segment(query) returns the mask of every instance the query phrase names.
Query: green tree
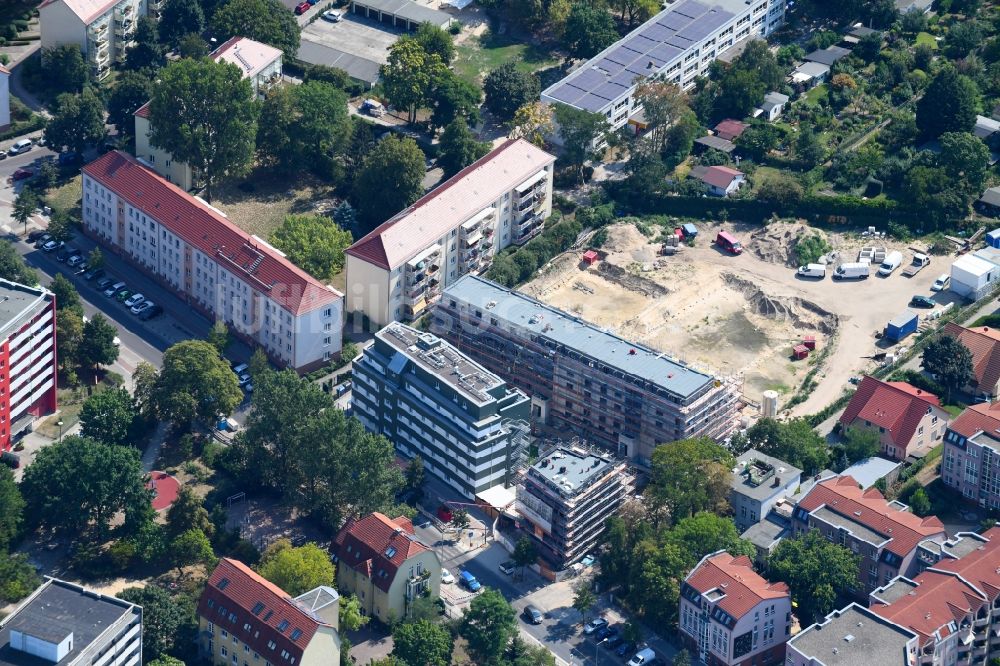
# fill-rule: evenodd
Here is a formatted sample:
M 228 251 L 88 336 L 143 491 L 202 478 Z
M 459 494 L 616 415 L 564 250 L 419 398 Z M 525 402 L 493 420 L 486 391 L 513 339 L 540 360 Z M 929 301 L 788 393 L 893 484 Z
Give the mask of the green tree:
M 522 569 L 522 574 L 525 567 L 535 564 L 538 559 L 538 552 L 536 547 L 532 540 L 526 536 L 522 536 L 517 542 L 512 557 L 516 565 Z
M 208 46 L 203 38 L 198 33 L 190 33 L 180 38 L 176 50 L 179 55 L 183 58 L 196 59 L 206 58 L 209 54 Z
M 300 29 L 293 13 L 278 0 L 229 0 L 213 15 L 212 26 L 220 39 L 236 36 L 245 37 L 268 44 L 283 51 L 285 58 L 294 58 L 300 43 Z
M 269 94 L 262 107 L 257 139 L 259 152 L 263 158 L 288 173 L 308 169 L 323 177 L 335 179 L 339 167 L 339 159 L 347 150 L 352 129 L 347 110 L 347 94 L 330 83 L 314 80 L 296 86 L 275 88 Z
M 188 486 L 182 486 L 177 498 L 168 510 L 166 517 L 166 536 L 172 540 L 189 529 L 196 528 L 210 538 L 215 534 L 215 527 L 205 507 L 202 499 Z
M 690 112 L 687 95 L 678 85 L 658 80 L 646 80 L 639 84 L 635 92 L 636 100 L 641 104 L 648 128 L 643 145 L 648 145 L 657 156 L 665 150 L 670 129 L 685 115 Z
M 217 350 L 220 355 L 224 354 L 231 341 L 231 337 L 229 329 L 225 322 L 221 319 L 217 319 L 209 330 L 206 340 Z
M 425 479 L 425 468 L 423 460 L 421 456 L 417 455 L 407 463 L 405 474 L 405 479 L 406 489 L 419 491 L 422 487 Z
M 350 88 L 352 84 L 348 73 L 342 69 L 319 64 L 312 64 L 305 67 L 302 78 L 303 82 L 318 81 L 330 84 L 341 90 L 346 90 Z
M 704 556 L 724 549 L 734 555 L 746 555 L 752 558 L 757 554 L 752 543 L 742 540 L 732 519 L 704 511 L 679 521 L 665 536 L 665 542 L 675 544 L 678 549 L 688 555 L 693 566 Z
M 339 622 L 341 630 L 352 631 L 356 631 L 368 623 L 370 618 L 361 612 L 360 601 L 353 593 L 345 596 L 341 594 L 339 608 Z
M 183 574 L 183 567 L 198 564 L 204 564 L 209 567 L 215 566 L 216 558 L 208 537 L 200 530 L 195 527 L 182 533 L 171 541 L 169 550 L 173 566 L 177 568 L 179 574 Z
M 155 417 L 155 387 L 159 377 L 159 373 L 155 366 L 145 361 L 140 361 L 133 372 L 132 378 L 134 387 L 133 394 L 140 415 L 145 419 L 150 420 Z
M 563 104 L 555 104 L 554 115 L 563 143 L 563 149 L 562 160 L 569 165 L 581 167 L 580 173 L 582 177 L 582 166 L 586 160 L 591 158 L 594 152 L 593 145 L 608 128 L 605 117 L 601 114 L 593 113 Z
M 654 0 L 612 0 L 608 3 L 612 9 L 620 12 L 620 19 L 630 29 L 639 23 L 646 21 L 659 11 L 661 7 L 659 3 Z
M 452 513 L 452 518 L 450 522 L 451 525 L 461 537 L 461 533 L 469 527 L 471 523 L 469 515 L 465 509 L 459 508 Z
M 83 339 L 84 325 L 81 315 L 74 311 L 66 311 L 59 314 L 56 321 L 56 333 L 57 357 L 62 371 L 59 376 L 65 380 L 66 372 L 75 369 L 79 364 L 79 353 L 80 345 Z
M 111 365 L 118 359 L 119 349 L 115 342 L 117 335 L 117 330 L 102 314 L 98 313 L 84 325 L 82 338 L 78 351 L 78 356 L 82 366 L 93 369 L 100 365 Z
M 108 122 L 114 125 L 120 134 L 130 136 L 134 135 L 135 123 L 134 112 L 151 99 L 153 86 L 151 79 L 143 72 L 125 71 L 118 75 L 107 102 L 108 112 Z
M 52 148 L 58 151 L 68 149 L 81 153 L 89 145 L 99 143 L 105 137 L 104 109 L 100 99 L 91 88 L 87 87 L 78 95 L 63 93 L 57 98 L 55 111 L 45 126 L 45 139 Z
M 777 146 L 780 139 L 780 134 L 773 124 L 765 122 L 755 122 L 742 133 L 736 140 L 736 144 L 746 156 L 755 161 L 759 162 L 765 158 L 769 152 Z
M 572 5 L 565 27 L 563 35 L 563 42 L 572 57 L 577 58 L 588 58 L 592 57 L 616 41 L 619 37 L 613 18 L 602 5 L 585 2 L 577 2 Z
M 921 133 L 930 138 L 936 138 L 947 132 L 970 132 L 974 127 L 975 119 L 980 107 L 980 93 L 975 83 L 967 77 L 960 74 L 952 66 L 944 66 L 934 77 L 924 94 L 917 103 L 916 112 L 916 123 Z
M 183 37 L 192 33 L 200 33 L 204 29 L 205 19 L 200 3 L 196 0 L 165 0 L 159 19 L 158 26 L 159 37 L 163 43 L 176 46 Z
M 413 39 L 421 46 L 426 53 L 437 55 L 445 65 L 450 65 L 455 55 L 455 48 L 452 36 L 449 32 L 431 23 L 426 22 L 421 24 L 413 35 Z
M 682 649 L 674 655 L 672 662 L 672 666 L 692 666 L 690 654 L 686 649 Z
M 151 519 L 150 493 L 145 486 L 145 477 L 137 449 L 103 444 L 88 438 L 71 435 L 40 450 L 37 454 L 34 463 L 25 470 L 21 490 L 32 521 L 44 527 L 52 528 L 73 538 L 80 537 L 91 525 L 96 529 L 98 544 L 105 538 L 112 520 L 124 511 L 126 531 L 132 531 Z M 73 511 L 65 510 L 71 506 Z
M 467 641 L 467 648 L 475 663 L 485 664 L 494 663 L 500 658 L 516 631 L 516 616 L 514 611 L 499 591 L 487 588 L 472 600 L 461 621 L 459 632 Z
M 233 65 L 208 59 L 199 60 L 181 59 L 161 69 L 150 103 L 151 144 L 169 152 L 174 160 L 184 162 L 198 170 L 206 185 L 206 193 L 210 201 L 212 187 L 223 178 L 242 176 L 249 172 L 252 162 L 257 124 L 258 109 L 249 80 L 243 78 L 240 70 Z M 222 11 L 226 11 L 246 0 L 231 0 Z
M 81 93 L 87 83 L 89 67 L 85 62 L 80 47 L 74 44 L 66 44 L 42 50 L 42 70 L 48 85 L 53 91 L 60 93 Z
M 843 433 L 844 441 L 842 447 L 849 463 L 851 464 L 877 455 L 880 447 L 879 438 L 877 431 L 865 428 L 847 427 Z
M 449 69 L 441 69 L 434 81 L 430 93 L 432 110 L 431 123 L 434 127 L 446 127 L 458 117 L 462 117 L 469 123 L 474 124 L 478 123 L 480 117 L 479 108 L 483 98 L 483 94 L 480 88 L 466 81 L 455 74 Z
M 469 129 L 464 118 L 460 116 L 454 119 L 445 129 L 440 138 L 438 157 L 438 164 L 444 171 L 446 177 L 452 176 L 487 154 L 491 148 L 489 143 L 477 141 L 475 137 Z
M 801 129 L 794 145 L 794 155 L 802 163 L 810 168 L 822 162 L 826 155 L 826 151 L 818 136 L 811 127 L 806 127 Z
M 289 541 L 282 539 L 272 544 L 266 549 L 258 566 L 258 573 L 294 597 L 320 586 L 334 586 L 335 570 L 327 552 L 314 543 L 308 543 L 300 547 L 293 547 Z
M 353 242 L 351 232 L 340 228 L 329 216 L 313 214 L 290 214 L 285 216 L 282 225 L 271 234 L 270 242 L 287 255 L 293 263 L 312 275 L 323 280 L 331 279 L 344 268 L 345 258 L 344 252 Z
M 67 242 L 72 239 L 74 231 L 72 222 L 69 216 L 66 212 L 57 209 L 52 215 L 47 230 L 54 240 Z
M 596 603 L 597 599 L 589 580 L 582 579 L 573 586 L 574 594 L 572 607 L 580 613 L 581 619 L 581 624 L 585 623 L 590 611 Z
M 781 422 L 768 418 L 762 418 L 742 436 L 736 437 L 731 445 L 734 451 L 741 452 L 753 448 L 763 453 L 783 460 L 802 469 L 807 475 L 811 475 L 823 469 L 830 460 L 825 440 L 817 433 L 805 419 L 799 418 Z
M 124 446 L 137 443 L 138 412 L 133 398 L 125 388 L 115 387 L 92 395 L 84 403 L 80 413 L 81 435 L 109 445 Z
M 24 553 L 13 553 L 0 558 L 0 600 L 11 603 L 19 601 L 27 596 L 40 586 L 41 580 Z
M 770 204 L 779 210 L 784 210 L 799 203 L 805 195 L 804 188 L 793 177 L 783 174 L 777 174 L 767 178 L 758 185 L 755 185 L 754 193 L 757 200 L 761 202 Z
M 0 552 L 6 553 L 20 532 L 25 504 L 14 478 L 12 470 L 3 465 L 0 469 L 0 506 L 2 510 L 0 514 Z
M 657 545 L 652 539 L 645 539 L 637 545 L 633 554 L 634 563 L 629 573 L 627 600 L 648 622 L 666 624 L 675 621 L 679 598 L 680 582 L 690 569 L 690 559 L 676 546 L 672 544 Z
M 400 138 L 392 135 L 379 142 L 375 148 L 368 154 L 355 178 L 352 196 L 352 202 L 364 222 L 373 226 L 386 220 L 415 201 L 423 191 L 422 183 L 425 172 L 424 155 L 413 139 L 406 137 Z
M 405 37 L 400 39 L 391 47 L 386 64 L 380 68 L 381 82 L 387 98 L 397 109 L 407 109 L 409 123 L 415 122 L 417 110 L 427 104 L 432 84 L 446 67 L 439 54 L 426 52 L 421 44 L 411 38 Z
M 791 590 L 792 600 L 798 604 L 801 622 L 807 623 L 825 615 L 834 609 L 838 595 L 844 594 L 857 583 L 861 558 L 843 546 L 829 541 L 817 530 L 812 530 L 798 538 L 782 540 L 768 559 L 767 566 L 768 580 L 786 582 Z
M 55 296 L 57 310 L 72 310 L 82 315 L 82 305 L 80 297 L 74 285 L 61 273 L 57 273 L 50 284 L 49 289 Z
M 930 515 L 932 512 L 931 502 L 925 489 L 921 487 L 916 489 L 910 497 L 909 501 L 910 507 L 915 514 L 922 517 Z
M 195 418 L 207 423 L 219 415 L 228 415 L 242 400 L 243 396 L 236 376 L 210 343 L 199 340 L 187 340 L 176 344 L 167 349 L 163 356 L 163 364 L 153 391 L 153 400 L 157 414 L 177 427 L 183 427 Z
M 946 132 L 939 137 L 941 149 L 938 159 L 939 165 L 943 168 L 950 178 L 962 183 L 967 187 L 978 194 L 983 186 L 989 169 L 990 151 L 984 142 L 970 132 Z
M 966 57 L 975 49 L 982 45 L 984 34 L 978 21 L 971 20 L 953 24 L 948 31 L 944 44 L 946 54 L 952 59 L 956 60 Z
M 700 511 L 727 511 L 728 505 L 730 471 L 734 463 L 734 457 L 724 448 L 708 438 L 702 437 L 677 441 L 657 446 L 652 454 L 650 482 L 645 491 L 645 497 L 653 513 L 662 517 L 668 515 L 675 521 L 691 516 Z
M 122 590 L 117 596 L 121 599 L 141 606 L 143 613 L 142 631 L 144 657 L 152 659 L 172 659 L 165 654 L 176 646 L 178 635 L 188 620 L 185 608 L 173 600 L 170 595 L 163 587 L 156 585 L 150 585 L 141 588 L 132 587 Z
M 556 666 L 554 655 L 548 649 L 542 645 L 531 646 L 519 635 L 515 635 L 503 656 L 503 663 L 507 666 Z
M 391 654 L 409 664 L 424 664 L 428 666 L 450 666 L 453 648 L 453 640 L 449 631 L 445 627 L 423 620 L 415 622 L 401 623 L 395 627 L 392 633 L 394 646 Z
M 0 243 L 0 278 L 30 286 L 34 286 L 38 284 L 38 277 L 34 270 L 28 267 L 21 256 L 17 253 L 12 243 Z
M 37 194 L 34 189 L 27 187 L 23 187 L 17 194 L 14 203 L 12 214 L 14 221 L 23 226 L 25 235 L 27 232 L 27 224 L 34 212 L 39 206 L 39 200 Z
M 930 343 L 925 347 L 922 357 L 921 368 L 932 375 L 947 391 L 946 402 L 950 402 L 952 390 L 959 390 L 971 382 L 974 377 L 971 351 L 959 341 L 951 336 L 943 335 Z
M 724 71 L 718 82 L 718 94 L 716 98 L 716 115 L 720 117 L 744 117 L 763 102 L 767 87 L 758 75 L 752 70 L 739 66 L 733 66 Z
M 156 21 L 148 16 L 141 16 L 138 20 L 135 35 L 135 43 L 127 49 L 125 66 L 127 70 L 135 71 L 146 70 L 157 70 L 165 64 L 165 56 L 164 49 L 160 43 Z
M 520 107 L 536 101 L 540 94 L 540 82 L 536 74 L 519 70 L 514 62 L 508 60 L 488 73 L 483 80 L 486 107 L 502 121 L 510 121 Z

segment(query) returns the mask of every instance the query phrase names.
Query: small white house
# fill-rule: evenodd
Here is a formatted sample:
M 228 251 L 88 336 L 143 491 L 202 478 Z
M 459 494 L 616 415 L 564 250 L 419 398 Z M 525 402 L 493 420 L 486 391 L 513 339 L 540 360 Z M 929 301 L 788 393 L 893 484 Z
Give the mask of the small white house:
M 1000 266 L 984 259 L 973 255 L 963 255 L 954 261 L 951 267 L 951 291 L 959 295 L 972 300 L 977 300 L 985 295 L 992 289 L 1000 274 Z
M 10 71 L 2 65 L 0 65 L 0 130 L 5 128 L 11 124 L 9 84 Z
M 768 121 L 773 121 L 781 116 L 785 107 L 789 101 L 789 97 L 781 93 L 771 91 L 766 94 L 763 102 L 759 108 L 760 115 Z
M 745 182 L 745 174 L 733 168 L 721 166 L 715 166 L 707 167 L 699 166 L 691 169 L 690 176 L 700 180 L 708 186 L 710 194 L 714 196 L 727 197 L 736 192 Z

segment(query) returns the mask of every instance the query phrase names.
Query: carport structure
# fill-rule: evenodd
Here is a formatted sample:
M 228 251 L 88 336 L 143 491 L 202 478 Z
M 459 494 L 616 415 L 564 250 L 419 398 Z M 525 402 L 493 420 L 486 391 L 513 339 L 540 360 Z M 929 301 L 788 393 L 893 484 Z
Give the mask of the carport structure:
M 410 31 L 418 28 L 421 23 L 429 23 L 443 29 L 448 28 L 452 21 L 451 16 L 444 12 L 424 7 L 410 0 L 353 0 L 352 5 L 352 11 L 371 19 Z

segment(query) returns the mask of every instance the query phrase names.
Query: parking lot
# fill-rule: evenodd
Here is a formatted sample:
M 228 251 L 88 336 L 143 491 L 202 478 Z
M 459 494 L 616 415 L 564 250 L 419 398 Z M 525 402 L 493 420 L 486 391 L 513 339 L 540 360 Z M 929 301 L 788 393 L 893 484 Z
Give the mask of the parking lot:
M 302 43 L 310 42 L 379 64 L 386 64 L 389 49 L 397 40 L 401 33 L 393 30 L 391 26 L 368 20 L 351 13 L 346 13 L 341 21 L 334 23 L 320 19 L 303 28 L 301 35 Z

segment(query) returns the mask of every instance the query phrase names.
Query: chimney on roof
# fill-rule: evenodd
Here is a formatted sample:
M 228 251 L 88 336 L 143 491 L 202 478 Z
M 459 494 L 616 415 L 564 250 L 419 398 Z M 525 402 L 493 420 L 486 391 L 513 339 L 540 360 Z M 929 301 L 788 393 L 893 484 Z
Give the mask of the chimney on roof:
M 561 466 L 559 470 L 560 475 L 561 474 L 565 474 L 567 471 L 567 467 L 565 466 Z
M 780 486 L 780 477 L 776 476 L 775 476 L 773 481 L 773 485 L 772 487 L 776 488 Z

